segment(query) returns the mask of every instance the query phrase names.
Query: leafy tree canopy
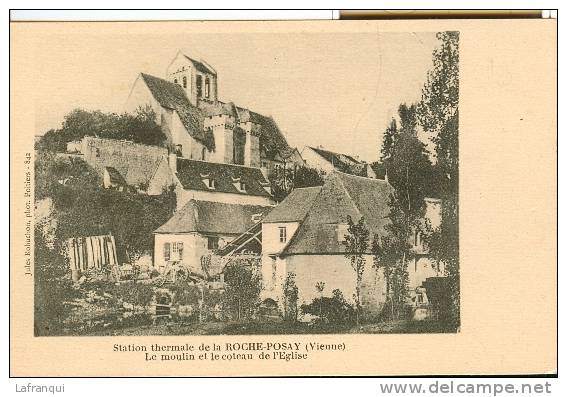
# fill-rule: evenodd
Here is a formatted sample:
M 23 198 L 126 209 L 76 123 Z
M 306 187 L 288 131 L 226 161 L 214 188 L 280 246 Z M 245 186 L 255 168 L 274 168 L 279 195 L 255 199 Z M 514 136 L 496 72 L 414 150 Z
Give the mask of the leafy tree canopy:
M 79 140 L 86 136 L 93 136 L 112 139 L 127 140 L 142 144 L 162 146 L 166 138 L 156 120 L 156 115 L 152 108 L 148 106 L 138 108 L 134 114 L 124 113 L 120 114 L 114 113 L 105 113 L 99 110 L 91 111 L 76 109 L 66 115 L 60 128 L 47 131 L 41 138 L 37 144 L 37 149 L 58 152 L 65 151 L 68 142 Z

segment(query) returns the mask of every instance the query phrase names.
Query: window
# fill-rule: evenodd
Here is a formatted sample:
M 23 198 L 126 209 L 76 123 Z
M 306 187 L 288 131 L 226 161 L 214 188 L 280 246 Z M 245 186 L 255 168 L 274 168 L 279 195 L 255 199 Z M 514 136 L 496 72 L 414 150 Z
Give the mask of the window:
M 96 157 L 100 157 L 100 150 L 99 148 L 95 148 L 95 155 Z
M 220 238 L 211 236 L 207 238 L 207 246 L 209 250 L 217 250 L 219 247 L 219 239 Z
M 187 77 L 185 76 L 184 75 L 182 81 L 183 85 L 183 88 L 187 88 Z
M 209 98 L 210 94 L 210 81 L 208 77 L 205 80 L 205 97 L 208 98 Z
M 207 186 L 208 189 L 213 190 L 214 190 L 216 186 L 215 183 L 214 179 L 207 175 L 201 175 L 203 183 Z
M 202 97 L 202 77 L 198 75 L 196 78 L 196 85 L 197 93 L 197 97 Z
M 415 247 L 419 247 L 421 244 L 421 234 L 419 230 L 417 230 L 415 231 L 414 240 L 414 245 Z
M 286 227 L 279 227 L 279 239 L 280 243 L 285 243 L 287 240 L 287 232 Z
M 177 144 L 176 147 L 176 155 L 179 157 L 183 157 L 182 146 L 181 144 Z
M 183 242 L 173 242 L 172 245 L 172 252 L 171 259 L 174 260 L 182 260 L 183 258 Z
M 174 81 L 175 84 L 179 83 L 178 82 L 177 78 L 175 78 Z
M 201 160 L 205 161 L 203 160 L 205 160 L 206 152 L 206 148 L 204 147 L 203 146 L 201 156 Z
M 164 243 L 164 259 L 165 261 L 169 261 L 171 256 L 171 245 L 169 242 L 165 242 L 167 243 Z

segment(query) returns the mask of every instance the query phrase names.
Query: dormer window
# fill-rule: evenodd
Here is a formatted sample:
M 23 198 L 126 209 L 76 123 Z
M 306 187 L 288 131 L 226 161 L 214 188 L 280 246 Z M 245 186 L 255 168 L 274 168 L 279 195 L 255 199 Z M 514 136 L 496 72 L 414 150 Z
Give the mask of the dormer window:
M 245 182 L 241 181 L 241 177 L 235 178 L 233 176 L 232 180 L 233 184 L 238 191 L 245 193 L 246 191 L 246 186 Z
M 187 88 L 187 77 L 185 76 L 183 76 L 182 82 L 183 88 Z
M 268 194 L 272 195 L 272 191 L 271 184 L 269 183 L 261 183 L 261 184 L 264 189 Z
M 216 186 L 215 183 L 214 179 L 208 174 L 200 174 L 201 178 L 201 179 L 205 185 L 206 185 L 209 190 L 214 190 Z

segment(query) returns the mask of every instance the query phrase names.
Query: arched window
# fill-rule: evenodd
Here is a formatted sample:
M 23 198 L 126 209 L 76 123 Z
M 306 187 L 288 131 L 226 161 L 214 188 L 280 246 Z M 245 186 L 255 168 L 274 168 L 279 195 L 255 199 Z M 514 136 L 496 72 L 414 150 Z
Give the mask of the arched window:
M 183 88 L 187 88 L 187 77 L 185 76 L 184 75 L 182 80 L 183 84 Z
M 178 82 L 177 78 L 175 78 L 174 81 L 175 84 L 179 83 Z
M 208 98 L 209 98 L 210 94 L 210 81 L 208 77 L 206 77 L 205 82 L 205 97 Z

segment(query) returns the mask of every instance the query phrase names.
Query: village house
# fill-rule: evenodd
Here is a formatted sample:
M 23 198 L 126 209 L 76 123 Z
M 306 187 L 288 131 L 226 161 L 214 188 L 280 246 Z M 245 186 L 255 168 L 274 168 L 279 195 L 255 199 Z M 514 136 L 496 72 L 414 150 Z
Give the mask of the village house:
M 271 210 L 273 206 L 236 204 L 190 199 L 172 218 L 154 232 L 154 267 L 162 273 L 170 263 L 179 263 L 195 275 L 205 276 L 202 264 L 202 258 L 225 246 L 231 240 L 259 222 L 263 216 Z
M 369 164 L 354 157 L 349 155 L 338 153 L 323 149 L 321 146 L 315 147 L 305 146 L 300 155 L 304 162 L 307 166 L 324 172 L 325 173 L 330 173 L 336 170 L 344 173 L 371 178 L 375 178 L 377 177 L 374 171 Z
M 267 176 L 273 169 L 286 163 L 303 164 L 297 150 L 289 146 L 284 136 L 273 119 L 229 102 L 221 102 L 218 98 L 218 86 L 217 73 L 212 66 L 203 61 L 197 61 L 179 52 L 166 69 L 166 79 L 161 78 L 142 73 L 135 80 L 126 104 L 126 110 L 131 112 L 141 106 L 150 105 L 157 116 L 157 122 L 166 136 L 168 145 L 182 158 L 219 163 L 243 165 L 250 167 L 261 167 Z
M 230 204 L 272 206 L 276 203 L 273 198 L 269 182 L 259 168 L 248 167 L 229 164 L 216 163 L 179 158 L 174 154 L 169 154 L 169 166 L 171 170 L 177 197 L 177 209 L 181 208 L 191 199 L 197 200 L 221 202 Z
M 385 236 L 387 232 L 384 227 L 388 222 L 389 209 L 388 202 L 393 189 L 387 181 L 355 176 L 335 171 L 328 175 L 323 186 L 296 189 L 264 218 L 261 223 L 262 261 L 261 268 L 263 283 L 262 300 L 275 303 L 281 308 L 284 301 L 283 285 L 288 274 L 294 273 L 299 295 L 299 305 L 310 302 L 321 295 L 315 285 L 320 282 L 324 283 L 323 295 L 330 296 L 335 289 L 339 289 L 348 301 L 353 302 L 356 289 L 356 274 L 345 255 L 344 237 L 348 232 L 347 215 L 356 222 L 363 216 L 372 238 Z M 415 243 L 412 249 L 413 255 L 408 264 L 410 296 L 416 306 L 427 302 L 422 284 L 430 278 L 440 276 L 444 273 L 431 260 L 418 232 L 412 239 Z M 366 264 L 361 285 L 361 303 L 365 311 L 372 315 L 378 314 L 386 300 L 385 280 L 383 276 L 372 267 L 373 259 L 370 250 L 365 254 Z M 430 219 L 433 227 L 439 226 L 440 202 L 432 199 L 426 201 L 426 217 Z

